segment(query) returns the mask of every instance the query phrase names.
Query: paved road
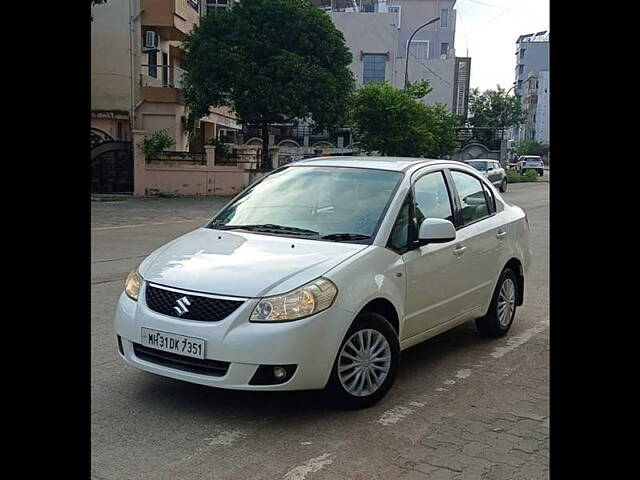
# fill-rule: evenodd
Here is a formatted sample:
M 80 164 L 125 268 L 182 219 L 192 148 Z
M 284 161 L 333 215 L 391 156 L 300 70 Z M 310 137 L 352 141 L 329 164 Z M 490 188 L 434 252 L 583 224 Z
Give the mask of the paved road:
M 218 390 L 151 375 L 126 366 L 117 355 L 112 323 L 114 306 L 127 272 L 156 247 L 200 225 L 226 201 L 222 199 L 154 199 L 92 204 L 92 466 L 92 479 L 287 479 L 548 479 L 549 450 L 549 277 L 549 183 L 511 185 L 505 198 L 525 208 L 531 225 L 534 260 L 526 285 L 525 305 L 519 309 L 509 336 L 496 341 L 478 337 L 471 322 L 403 352 L 401 369 L 394 387 L 378 405 L 364 411 L 344 412 L 325 409 L 316 392 L 262 393 Z

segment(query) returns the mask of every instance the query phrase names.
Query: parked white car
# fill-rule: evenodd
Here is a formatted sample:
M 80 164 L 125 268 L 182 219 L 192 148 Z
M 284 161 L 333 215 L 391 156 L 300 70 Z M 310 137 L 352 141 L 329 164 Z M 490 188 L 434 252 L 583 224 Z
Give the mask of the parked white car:
M 240 390 L 284 390 L 323 389 L 328 399 L 348 409 L 370 406 L 386 394 L 396 377 L 401 351 L 474 318 L 479 332 L 495 338 L 506 334 L 524 297 L 524 280 L 530 261 L 528 221 L 523 210 L 505 201 L 491 183 L 474 169 L 459 162 L 385 157 L 328 157 L 305 160 L 277 169 L 235 197 L 208 224 L 172 241 L 152 253 L 128 277 L 114 317 L 120 355 L 130 365 L 149 372 L 199 384 Z
M 477 159 L 469 159 L 464 162 L 482 173 L 495 186 L 503 193 L 507 191 L 507 177 L 506 172 L 499 162 L 497 160 Z
M 537 172 L 539 176 L 543 176 L 544 172 L 544 164 L 542 158 L 539 156 L 528 155 L 519 157 L 519 160 L 517 166 L 517 172 L 523 173 L 529 170 L 533 170 Z

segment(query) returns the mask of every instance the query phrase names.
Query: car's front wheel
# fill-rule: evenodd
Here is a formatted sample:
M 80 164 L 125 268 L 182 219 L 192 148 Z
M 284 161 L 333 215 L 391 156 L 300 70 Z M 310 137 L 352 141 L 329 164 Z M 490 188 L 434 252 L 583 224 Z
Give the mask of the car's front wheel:
M 507 189 L 507 180 L 508 179 L 504 178 L 499 188 L 500 192 L 505 193 Z
M 399 362 L 400 353 L 398 337 L 395 330 L 384 316 L 373 312 L 362 312 L 355 320 L 342 342 L 334 363 L 330 378 L 324 392 L 326 400 L 338 407 L 348 409 L 366 408 L 378 402 L 389 390 L 395 379 Z
M 497 338 L 505 335 L 511 326 L 515 315 L 518 295 L 518 283 L 514 272 L 509 268 L 505 268 L 501 275 L 493 295 L 489 310 L 484 317 L 476 319 L 476 326 L 478 330 L 482 335 Z

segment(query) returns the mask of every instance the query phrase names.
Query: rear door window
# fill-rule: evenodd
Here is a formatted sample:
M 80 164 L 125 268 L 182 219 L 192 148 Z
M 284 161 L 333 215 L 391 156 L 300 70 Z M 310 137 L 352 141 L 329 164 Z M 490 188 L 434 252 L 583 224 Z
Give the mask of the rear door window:
M 467 225 L 488 217 L 493 209 L 489 206 L 482 182 L 474 176 L 464 172 L 452 170 L 451 174 L 461 205 L 461 213 L 463 225 Z
M 429 218 L 435 218 L 448 220 L 453 223 L 453 210 L 445 179 L 443 172 L 439 171 L 424 175 L 417 180 L 414 185 L 415 212 L 416 218 L 416 228 L 418 229 L 424 219 Z

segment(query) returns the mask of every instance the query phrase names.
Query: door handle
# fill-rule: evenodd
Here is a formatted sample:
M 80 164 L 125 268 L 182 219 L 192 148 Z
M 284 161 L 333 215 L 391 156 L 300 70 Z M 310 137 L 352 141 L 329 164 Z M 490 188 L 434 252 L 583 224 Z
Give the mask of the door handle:
M 497 232 L 496 237 L 500 240 L 502 240 L 507 234 L 507 232 L 505 231 L 498 231 L 498 234 Z
M 460 257 L 464 252 L 467 248 L 467 247 L 461 245 L 457 245 L 453 252 L 455 256 Z

